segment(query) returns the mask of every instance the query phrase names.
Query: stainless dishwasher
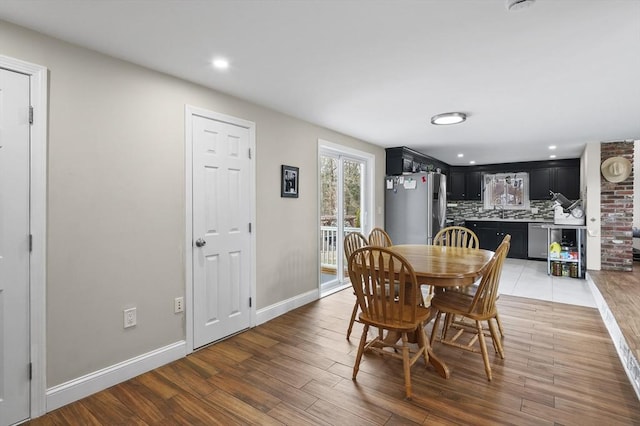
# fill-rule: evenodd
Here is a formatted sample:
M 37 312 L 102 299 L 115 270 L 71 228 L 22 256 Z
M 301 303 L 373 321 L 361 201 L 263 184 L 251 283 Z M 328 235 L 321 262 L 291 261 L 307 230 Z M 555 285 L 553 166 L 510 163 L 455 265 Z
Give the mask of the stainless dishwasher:
M 549 231 L 541 226 L 546 223 L 538 222 L 530 222 L 528 225 L 528 257 L 536 259 L 547 259 L 548 247 L 547 234 Z M 559 230 L 552 230 L 552 241 L 561 241 L 556 238 L 558 238 Z

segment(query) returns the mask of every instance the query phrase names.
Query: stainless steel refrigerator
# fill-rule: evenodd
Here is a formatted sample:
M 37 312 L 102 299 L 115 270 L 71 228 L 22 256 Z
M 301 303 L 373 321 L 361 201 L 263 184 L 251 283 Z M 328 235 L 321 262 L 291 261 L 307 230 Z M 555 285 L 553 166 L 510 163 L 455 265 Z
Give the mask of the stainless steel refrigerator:
M 429 172 L 431 173 L 419 173 L 397 176 L 386 176 L 385 181 L 385 229 L 390 236 L 394 244 L 431 244 L 436 233 L 445 226 L 446 216 L 446 175 L 439 173 Z

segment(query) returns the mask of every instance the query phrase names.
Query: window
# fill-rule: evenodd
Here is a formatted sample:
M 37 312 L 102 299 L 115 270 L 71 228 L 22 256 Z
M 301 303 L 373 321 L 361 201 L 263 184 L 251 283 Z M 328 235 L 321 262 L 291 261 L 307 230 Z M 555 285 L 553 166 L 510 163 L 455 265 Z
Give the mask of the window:
M 511 173 L 489 174 L 484 175 L 484 190 L 485 194 L 484 201 L 484 209 L 492 209 L 499 207 L 506 209 L 529 209 L 530 205 L 529 198 L 529 178 L 528 173 L 522 172 L 517 173 Z

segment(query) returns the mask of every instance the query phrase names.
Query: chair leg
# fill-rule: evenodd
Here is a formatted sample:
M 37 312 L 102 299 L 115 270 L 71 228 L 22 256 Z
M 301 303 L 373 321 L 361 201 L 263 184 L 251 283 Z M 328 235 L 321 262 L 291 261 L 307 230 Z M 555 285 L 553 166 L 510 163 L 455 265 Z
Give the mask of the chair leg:
M 492 375 L 491 370 L 486 343 L 482 326 L 481 321 L 476 320 L 476 326 L 478 337 L 479 342 L 485 367 L 485 371 L 489 381 L 493 380 L 492 379 Z
M 438 327 L 439 323 L 442 313 L 438 311 L 434 320 L 434 322 L 430 339 L 430 343 L 432 347 L 434 344 L 438 330 Z
M 352 377 L 352 380 L 355 380 L 358 372 L 359 371 L 359 367 L 366 343 L 367 339 L 367 335 L 369 330 L 369 325 L 365 323 L 358 350 L 358 351 L 354 365 Z
M 356 317 L 358 310 L 359 306 L 357 301 L 356 301 L 352 311 L 351 317 L 347 333 L 346 339 L 349 340 Z
M 504 352 L 501 341 L 496 330 L 496 328 L 490 318 L 489 320 L 487 320 L 492 338 L 494 345 L 497 350 L 498 353 L 503 360 L 504 358 Z
M 504 330 L 499 316 L 497 310 L 495 318 L 500 334 L 501 337 L 504 337 Z
M 405 384 L 406 398 L 410 400 L 412 397 L 410 370 L 411 365 L 410 360 L 409 346 L 407 334 L 406 332 L 402 334 L 402 353 L 403 365 Z
M 442 340 L 446 340 L 447 333 L 449 329 L 455 320 L 455 315 L 450 313 L 446 313 L 443 328 L 441 334 L 441 338 Z

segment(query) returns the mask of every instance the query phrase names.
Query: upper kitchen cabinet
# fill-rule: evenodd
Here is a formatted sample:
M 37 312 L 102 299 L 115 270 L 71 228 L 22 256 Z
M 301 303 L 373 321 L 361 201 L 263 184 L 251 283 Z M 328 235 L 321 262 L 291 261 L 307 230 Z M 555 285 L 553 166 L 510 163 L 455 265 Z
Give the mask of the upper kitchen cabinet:
M 554 192 L 562 193 L 566 197 L 571 200 L 576 200 L 580 198 L 580 167 L 579 166 L 564 167 L 556 169 L 555 177 Z
M 450 170 L 448 178 L 448 198 L 451 200 L 466 200 L 466 172 L 457 170 L 452 167 Z
M 470 171 L 468 167 L 451 167 L 450 170 L 448 180 L 448 198 L 451 200 L 461 201 L 462 200 L 482 200 L 482 172 L 478 171 Z
M 562 193 L 567 199 L 576 200 L 580 198 L 580 169 L 579 164 L 574 165 L 570 164 L 564 164 L 553 167 L 544 167 L 530 170 L 530 199 L 537 200 L 547 200 L 551 199 L 550 191 Z
M 405 173 L 410 173 L 435 171 L 439 168 L 443 174 L 447 174 L 449 170 L 449 165 L 429 156 L 405 147 L 386 148 L 386 175 L 399 175 Z
M 532 169 L 530 172 L 530 180 L 529 178 L 530 186 L 529 191 L 530 199 L 539 200 L 550 199 L 551 197 L 549 192 L 552 187 L 551 182 L 551 174 L 552 168 L 542 168 L 538 169 Z
M 465 180 L 466 188 L 466 200 L 476 200 L 478 201 L 482 199 L 482 188 L 483 184 L 482 179 L 482 172 L 478 171 L 467 171 Z

